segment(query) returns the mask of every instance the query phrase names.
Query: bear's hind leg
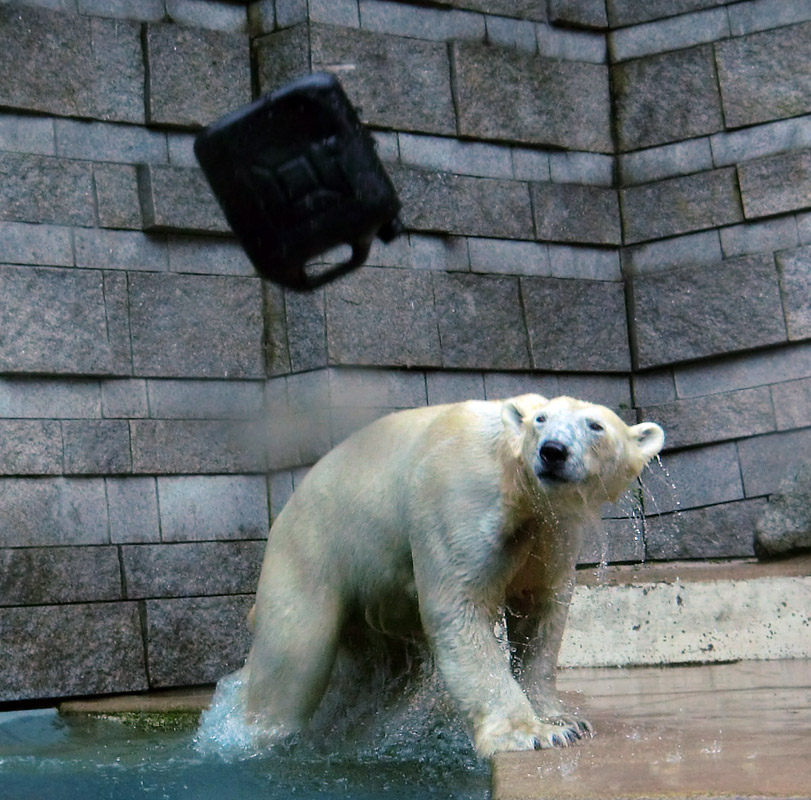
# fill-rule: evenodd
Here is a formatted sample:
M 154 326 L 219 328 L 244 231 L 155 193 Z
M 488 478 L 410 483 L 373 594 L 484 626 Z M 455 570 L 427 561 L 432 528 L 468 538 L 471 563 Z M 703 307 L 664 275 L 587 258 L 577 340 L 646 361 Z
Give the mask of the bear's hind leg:
M 294 577 L 277 568 L 264 585 L 264 592 L 257 596 L 256 635 L 248 660 L 247 714 L 249 723 L 257 724 L 270 738 L 283 738 L 301 729 L 309 720 L 325 693 L 336 656 L 343 611 L 338 592 L 328 586 L 308 584 L 305 588 L 296 584 Z

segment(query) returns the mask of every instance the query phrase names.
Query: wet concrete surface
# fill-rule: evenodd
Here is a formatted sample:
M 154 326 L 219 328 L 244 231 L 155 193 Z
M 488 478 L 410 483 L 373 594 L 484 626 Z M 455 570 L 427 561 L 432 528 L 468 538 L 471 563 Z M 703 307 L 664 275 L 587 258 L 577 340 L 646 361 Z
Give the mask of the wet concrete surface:
M 811 798 L 811 661 L 802 659 L 679 667 L 619 669 L 573 669 L 562 672 L 558 683 L 570 705 L 578 706 L 598 731 L 595 737 L 568 748 L 526 753 L 502 754 L 493 759 L 492 800 L 592 800 L 658 798 Z

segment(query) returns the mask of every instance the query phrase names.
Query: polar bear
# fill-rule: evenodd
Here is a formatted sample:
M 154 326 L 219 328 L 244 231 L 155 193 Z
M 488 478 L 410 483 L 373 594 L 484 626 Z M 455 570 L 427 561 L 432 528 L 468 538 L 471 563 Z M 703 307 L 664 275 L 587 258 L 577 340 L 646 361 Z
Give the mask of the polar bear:
M 591 724 L 566 712 L 555 691 L 556 665 L 584 526 L 597 519 L 601 504 L 617 499 L 663 446 L 664 432 L 655 422 L 628 426 L 608 408 L 567 397 L 548 399 L 532 393 L 499 401 L 470 401 L 395 412 L 354 433 L 326 455 L 309 472 L 272 525 L 251 616 L 255 639 L 243 670 L 248 722 L 275 738 L 297 731 L 309 720 L 324 695 L 348 619 L 361 618 L 380 631 L 410 631 L 425 638 L 447 689 L 468 725 L 478 756 L 567 744 L 592 733 Z M 506 619 L 509 651 L 494 632 Z

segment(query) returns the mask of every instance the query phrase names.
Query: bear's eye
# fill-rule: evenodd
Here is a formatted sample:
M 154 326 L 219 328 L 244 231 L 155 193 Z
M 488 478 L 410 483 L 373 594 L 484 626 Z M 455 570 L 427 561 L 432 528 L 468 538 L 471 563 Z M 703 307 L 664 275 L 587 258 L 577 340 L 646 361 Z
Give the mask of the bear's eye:
M 547 417 L 543 414 L 538 414 L 540 415 L 536 416 L 535 421 L 538 424 L 542 424 L 546 422 Z
M 597 432 L 601 432 L 605 429 L 600 423 L 594 420 L 589 420 L 587 424 L 590 430 Z

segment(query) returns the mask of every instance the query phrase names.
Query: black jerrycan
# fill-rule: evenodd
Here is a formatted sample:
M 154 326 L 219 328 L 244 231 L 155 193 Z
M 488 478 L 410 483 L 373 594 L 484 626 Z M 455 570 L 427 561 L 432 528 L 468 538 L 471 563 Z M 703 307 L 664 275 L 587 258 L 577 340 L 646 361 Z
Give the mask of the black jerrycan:
M 270 281 L 295 289 L 312 289 L 364 263 L 375 236 L 388 243 L 403 230 L 398 215 L 401 207 L 396 192 L 377 155 L 374 140 L 362 124 L 335 76 L 318 72 L 296 80 L 215 122 L 196 137 L 194 151 L 231 227 L 259 274 Z M 352 246 L 352 255 L 346 262 L 320 270 L 307 264 L 321 254 L 344 243 Z

